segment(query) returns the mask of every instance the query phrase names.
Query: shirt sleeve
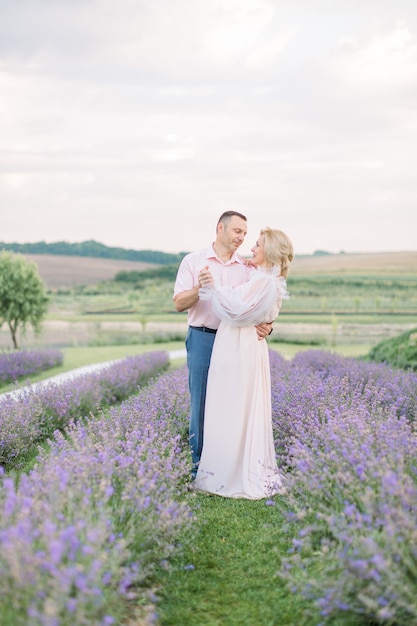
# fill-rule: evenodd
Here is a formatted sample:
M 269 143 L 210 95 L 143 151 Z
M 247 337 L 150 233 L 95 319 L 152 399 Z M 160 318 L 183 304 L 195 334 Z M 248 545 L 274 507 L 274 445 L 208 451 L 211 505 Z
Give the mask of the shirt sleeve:
M 196 284 L 194 276 L 195 270 L 195 263 L 193 258 L 191 254 L 184 257 L 181 262 L 178 269 L 176 278 L 174 286 L 174 291 L 173 295 L 174 299 L 178 293 L 192 289 Z

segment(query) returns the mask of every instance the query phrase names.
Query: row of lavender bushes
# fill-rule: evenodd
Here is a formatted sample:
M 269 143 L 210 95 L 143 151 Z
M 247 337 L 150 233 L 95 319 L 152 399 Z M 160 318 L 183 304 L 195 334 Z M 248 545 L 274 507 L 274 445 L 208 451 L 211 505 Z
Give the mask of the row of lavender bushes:
M 178 533 L 193 524 L 189 507 L 180 498 L 189 470 L 188 452 L 178 434 L 187 422 L 189 406 L 186 375 L 181 369 L 162 375 L 137 395 L 91 419 L 69 423 L 64 434 L 56 431 L 48 453 L 41 453 L 34 469 L 28 474 L 21 474 L 17 487 L 11 477 L 2 476 L 0 491 L 0 624 L 19 626 L 107 626 L 124 622 L 130 616 L 133 623 L 154 623 L 154 599 L 150 593 L 150 577 L 155 567 L 161 567 L 173 552 Z M 157 370 L 162 365 L 160 352 L 141 357 L 146 371 L 152 362 Z M 134 616 L 131 606 L 147 606 L 146 616 Z M 56 400 L 56 389 L 49 389 L 51 405 Z M 96 387 L 96 381 L 90 377 L 89 386 Z
M 63 353 L 57 349 L 41 349 L 37 350 L 22 350 L 10 352 L 4 352 L 0 353 L 0 384 L 12 383 L 34 374 L 62 365 L 63 361 Z
M 395 370 L 385 365 L 365 363 L 326 352 L 309 351 L 298 354 L 289 365 L 276 354 L 271 357 L 273 412 L 276 447 L 281 464 L 287 467 L 290 516 L 288 528 L 293 535 L 291 552 L 282 564 L 281 575 L 293 593 L 300 593 L 319 609 L 323 623 L 330 623 L 342 613 L 350 623 L 374 623 L 404 626 L 417 623 L 417 447 L 416 425 L 417 403 L 417 373 Z
M 301 352 L 289 363 L 271 351 L 273 422 L 278 457 L 288 476 L 288 531 L 293 538 L 291 551 L 278 568 L 290 591 L 302 594 L 321 610 L 323 624 L 344 613 L 348 619 L 401 626 L 417 623 L 417 601 L 414 593 L 417 579 L 417 514 L 416 449 L 417 374 L 357 361 L 324 352 Z M 5 607 L 0 606 L 0 614 L 14 618 L 1 623 L 56 625 L 77 624 L 110 624 L 117 620 L 121 594 L 140 594 L 140 588 L 146 589 L 146 576 L 170 554 L 177 530 L 192 522 L 189 511 L 177 504 L 187 473 L 188 446 L 178 438 L 187 422 L 189 404 L 186 368 L 164 375 L 134 398 L 111 410 L 110 417 L 72 424 L 65 438 L 57 433 L 50 455 L 42 456 L 35 471 L 21 478 L 18 489 L 6 478 L 1 489 L 0 576 Z
M 23 458 L 34 450 L 38 444 L 52 434 L 57 429 L 63 430 L 72 419 L 79 419 L 97 411 L 98 407 L 104 408 L 122 400 L 137 392 L 139 386 L 147 383 L 150 379 L 169 367 L 169 354 L 163 350 L 140 355 L 131 356 L 109 365 L 99 372 L 87 374 L 59 383 L 50 382 L 39 389 L 28 386 L 12 394 L 0 395 L 0 465 L 7 470 L 14 468 L 18 469 Z

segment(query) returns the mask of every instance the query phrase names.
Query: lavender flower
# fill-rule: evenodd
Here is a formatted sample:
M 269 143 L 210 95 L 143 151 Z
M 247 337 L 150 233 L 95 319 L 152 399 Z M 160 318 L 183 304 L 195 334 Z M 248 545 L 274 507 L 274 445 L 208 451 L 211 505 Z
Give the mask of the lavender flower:
M 168 354 L 161 350 L 124 359 L 109 366 L 100 372 L 80 376 L 63 383 L 52 382 L 35 391 L 29 386 L 17 397 L 0 397 L 0 464 L 8 468 L 18 467 L 19 459 L 33 449 L 37 444 L 53 434 L 56 429 L 63 430 L 71 420 L 79 420 L 94 412 L 100 407 L 105 407 L 115 403 L 137 392 L 139 387 L 167 368 L 169 363 Z
M 393 370 L 387 366 L 364 363 L 316 351 L 298 354 L 291 363 L 273 362 L 273 418 L 278 457 L 288 470 L 288 490 L 291 509 L 289 528 L 298 530 L 288 557 L 282 565 L 281 575 L 291 587 L 316 603 L 325 622 L 341 611 L 368 617 L 372 620 L 403 625 L 417 621 L 417 603 L 415 599 L 415 582 L 417 578 L 417 533 L 416 436 L 417 377 L 415 373 Z
M 25 350 L 10 352 L 4 352 L 0 353 L 0 383 L 10 383 L 51 368 L 62 365 L 63 361 L 63 354 L 60 350 L 54 349 L 44 349 L 31 351 Z
M 187 505 L 179 500 L 189 469 L 189 453 L 181 443 L 177 428 L 186 425 L 189 406 L 186 372 L 180 370 L 161 376 L 119 407 L 84 421 L 71 421 L 64 434 L 56 431 L 48 453 L 41 452 L 36 466 L 30 474 L 22 474 L 17 486 L 9 476 L 0 477 L 0 606 L 8 607 L 11 623 L 30 623 L 34 626 L 56 624 L 60 626 L 115 623 L 120 616 L 114 614 L 114 607 L 123 606 L 121 599 L 135 597 L 150 601 L 146 591 L 146 581 L 158 563 L 166 561 L 174 549 L 178 532 L 192 523 L 192 517 Z

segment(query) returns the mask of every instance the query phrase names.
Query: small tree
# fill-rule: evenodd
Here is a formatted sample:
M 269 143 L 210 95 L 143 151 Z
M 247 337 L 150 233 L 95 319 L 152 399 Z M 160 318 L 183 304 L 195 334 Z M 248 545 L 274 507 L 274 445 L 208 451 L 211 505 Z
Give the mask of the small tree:
M 14 348 L 18 349 L 17 338 L 17 332 L 20 328 L 24 333 L 28 322 L 33 328 L 35 333 L 39 335 L 42 318 L 47 314 L 49 300 L 42 281 L 38 273 L 36 264 L 25 259 L 23 255 L 1 251 L 0 256 L 0 329 L 4 322 L 8 324 L 11 334 Z

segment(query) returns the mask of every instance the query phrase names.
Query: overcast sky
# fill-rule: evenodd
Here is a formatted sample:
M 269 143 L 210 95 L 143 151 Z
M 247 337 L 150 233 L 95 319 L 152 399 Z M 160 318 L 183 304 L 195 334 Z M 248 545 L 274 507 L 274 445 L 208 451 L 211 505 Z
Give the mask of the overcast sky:
M 180 252 L 211 244 L 220 212 L 233 209 L 247 214 L 249 231 L 242 252 L 248 252 L 263 226 L 282 228 L 292 238 L 296 253 L 311 253 L 318 249 L 352 252 L 417 250 L 417 0 L 0 0 L 0 241 L 13 242 L 96 240 L 110 246 Z

